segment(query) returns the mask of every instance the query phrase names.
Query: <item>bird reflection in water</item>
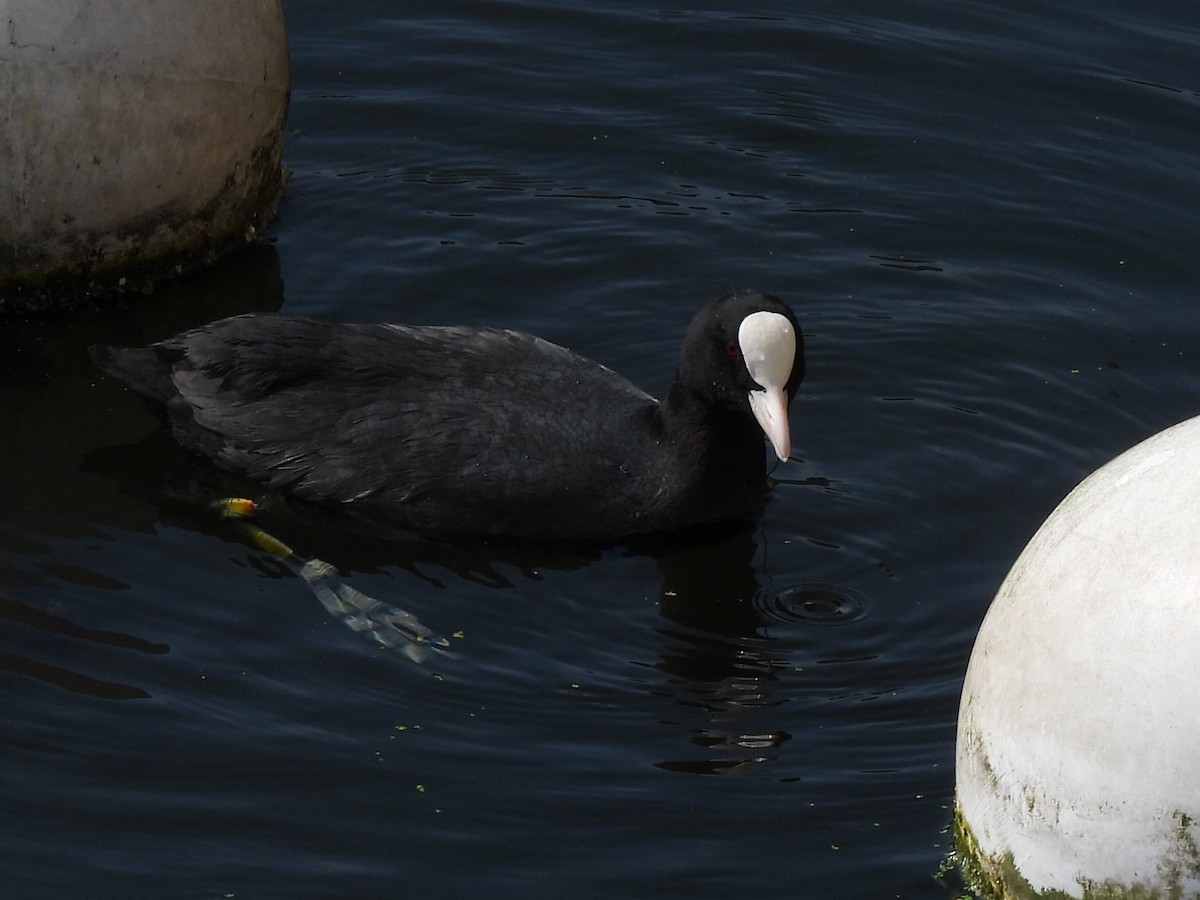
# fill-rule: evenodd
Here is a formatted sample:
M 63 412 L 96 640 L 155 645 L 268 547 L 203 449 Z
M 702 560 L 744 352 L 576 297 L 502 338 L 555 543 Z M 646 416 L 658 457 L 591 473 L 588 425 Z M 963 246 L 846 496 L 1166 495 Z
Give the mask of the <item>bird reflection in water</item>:
M 730 775 L 776 761 L 778 748 L 792 737 L 786 730 L 763 726 L 763 711 L 781 705 L 785 700 L 777 695 L 781 674 L 790 670 L 789 652 L 762 634 L 766 622 L 754 600 L 764 592 L 754 560 L 760 550 L 753 533 L 744 527 L 716 545 L 685 546 L 657 558 L 662 578 L 660 611 L 668 623 L 657 630 L 668 642 L 656 667 L 668 677 L 667 685 L 677 704 L 688 712 L 687 718 L 700 717 L 704 722 L 691 729 L 690 742 L 706 751 L 700 757 L 666 760 L 654 764 L 660 769 L 687 774 Z M 720 562 L 714 565 L 713 554 L 720 554 Z

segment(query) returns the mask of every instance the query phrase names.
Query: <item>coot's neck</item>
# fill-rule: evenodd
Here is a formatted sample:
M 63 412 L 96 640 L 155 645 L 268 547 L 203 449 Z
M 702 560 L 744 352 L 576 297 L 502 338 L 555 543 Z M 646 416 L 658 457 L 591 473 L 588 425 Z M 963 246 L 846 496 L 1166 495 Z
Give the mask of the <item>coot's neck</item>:
M 705 485 L 706 489 L 733 498 L 741 498 L 752 507 L 757 505 L 766 486 L 764 435 L 748 409 L 744 413 L 717 407 L 676 377 L 660 406 L 663 435 L 678 465 L 688 468 L 695 482 Z

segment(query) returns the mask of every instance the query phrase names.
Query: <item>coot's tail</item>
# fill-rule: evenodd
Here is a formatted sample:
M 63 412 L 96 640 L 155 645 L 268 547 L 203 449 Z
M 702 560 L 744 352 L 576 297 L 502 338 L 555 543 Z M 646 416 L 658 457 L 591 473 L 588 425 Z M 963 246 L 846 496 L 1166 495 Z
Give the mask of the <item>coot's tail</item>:
M 161 412 L 177 393 L 172 377 L 172 361 L 156 348 L 123 348 L 104 345 L 92 345 L 89 349 L 89 354 L 94 363 L 103 371 L 123 381 L 155 410 Z

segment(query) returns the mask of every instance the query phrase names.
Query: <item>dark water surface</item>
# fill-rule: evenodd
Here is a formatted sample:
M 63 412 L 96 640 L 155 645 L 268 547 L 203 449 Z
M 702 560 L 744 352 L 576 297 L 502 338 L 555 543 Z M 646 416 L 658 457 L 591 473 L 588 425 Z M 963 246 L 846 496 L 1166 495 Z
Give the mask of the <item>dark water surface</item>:
M 1200 411 L 1200 153 L 1200 17 L 1193 3 L 773 2 L 658 9 L 625 2 L 286 2 L 295 76 L 288 155 L 293 191 L 267 245 L 151 299 L 0 330 L 5 500 L 0 517 L 0 663 L 4 898 L 664 897 L 947 898 L 958 894 L 933 878 L 948 848 L 957 699 L 975 631 L 1006 569 L 1050 509 L 1084 475 L 1133 443 Z M 703 299 L 732 286 L 758 286 L 790 300 L 809 336 L 810 375 L 794 408 L 795 459 L 776 468 L 777 490 L 759 523 L 708 543 L 600 552 L 371 540 L 276 512 L 264 523 L 303 553 L 332 561 L 355 588 L 409 610 L 451 639 L 463 658 L 417 665 L 332 620 L 302 583 L 213 517 L 203 501 L 247 488 L 180 459 L 133 397 L 91 369 L 82 348 L 97 340 L 139 344 L 235 311 L 276 308 L 342 320 L 497 323 L 534 331 L 598 358 L 658 394 L 670 378 L 685 322 Z

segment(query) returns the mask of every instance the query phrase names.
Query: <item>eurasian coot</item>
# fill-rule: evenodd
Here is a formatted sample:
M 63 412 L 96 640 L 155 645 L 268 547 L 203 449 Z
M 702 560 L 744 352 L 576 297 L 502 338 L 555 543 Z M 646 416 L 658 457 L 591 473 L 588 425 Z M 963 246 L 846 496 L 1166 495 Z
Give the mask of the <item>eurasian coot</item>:
M 760 508 L 767 495 L 763 433 L 781 460 L 791 452 L 787 408 L 804 373 L 803 336 L 790 309 L 774 296 L 736 290 L 703 306 L 686 333 L 678 373 L 661 403 L 606 367 L 532 335 L 502 329 L 335 323 L 285 315 L 249 314 L 227 318 L 141 349 L 91 347 L 96 365 L 126 383 L 164 417 L 179 444 L 285 495 L 414 531 L 591 540 L 611 540 L 742 517 Z

